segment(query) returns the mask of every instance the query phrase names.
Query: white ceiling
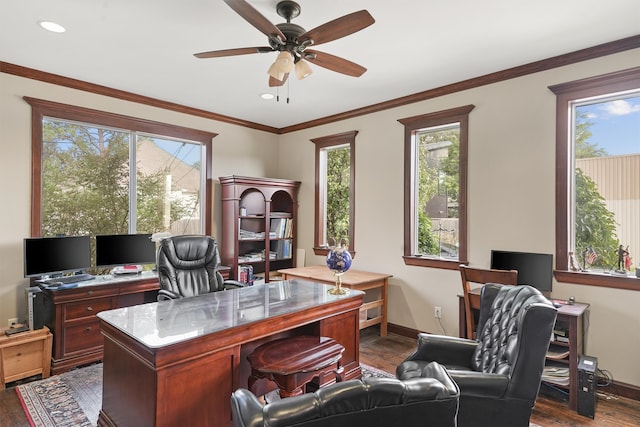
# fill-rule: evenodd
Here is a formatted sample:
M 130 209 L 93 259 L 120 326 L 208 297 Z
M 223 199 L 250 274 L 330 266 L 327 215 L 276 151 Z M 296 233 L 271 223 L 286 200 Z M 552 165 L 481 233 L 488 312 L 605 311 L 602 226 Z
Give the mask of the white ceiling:
M 192 54 L 203 51 L 268 45 L 266 36 L 245 21 L 221 0 L 1 0 L 0 5 L 0 61 L 6 62 L 278 128 L 289 126 L 393 99 L 513 67 L 640 34 L 640 0 L 483 0 L 349 0 L 298 0 L 302 10 L 300 16 L 292 21 L 308 30 L 351 12 L 367 9 L 376 21 L 372 26 L 344 38 L 314 47 L 318 50 L 342 57 L 366 67 L 368 71 L 360 78 L 349 77 L 312 65 L 314 73 L 302 82 L 291 78 L 289 89 L 290 103 L 286 104 L 287 85 L 280 89 L 280 102 L 261 100 L 259 94 L 276 91 L 268 86 L 267 70 L 277 53 L 247 55 L 209 59 L 196 59 Z M 247 0 L 250 4 L 273 23 L 284 22 L 274 11 L 278 0 Z M 41 29 L 37 23 L 42 20 L 52 20 L 66 27 L 66 33 L 54 34 Z

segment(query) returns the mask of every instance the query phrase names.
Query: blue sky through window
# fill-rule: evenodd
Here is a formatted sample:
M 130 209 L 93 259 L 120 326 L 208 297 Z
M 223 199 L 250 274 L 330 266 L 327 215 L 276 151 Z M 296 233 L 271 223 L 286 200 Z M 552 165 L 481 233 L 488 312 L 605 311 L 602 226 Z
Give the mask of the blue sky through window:
M 611 156 L 640 153 L 640 96 L 629 98 L 597 103 L 578 107 L 578 111 L 583 111 L 587 113 L 589 120 L 592 124 L 590 128 L 592 135 L 589 141 L 606 150 L 607 154 Z

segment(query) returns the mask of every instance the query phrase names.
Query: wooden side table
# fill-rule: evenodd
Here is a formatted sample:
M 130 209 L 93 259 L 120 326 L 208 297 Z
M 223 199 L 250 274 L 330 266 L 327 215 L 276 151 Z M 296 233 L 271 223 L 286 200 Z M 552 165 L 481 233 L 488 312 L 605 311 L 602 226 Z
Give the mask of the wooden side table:
M 254 384 L 261 378 L 266 378 L 276 383 L 280 391 L 280 398 L 289 397 L 306 393 L 306 385 L 311 382 L 314 378 L 318 378 L 318 387 L 322 386 L 322 377 L 326 375 L 333 375 L 336 382 L 343 381 L 342 370 L 339 362 L 345 349 L 341 344 L 328 337 L 308 336 L 297 336 L 284 338 L 268 342 L 256 348 L 247 358 L 251 366 L 252 371 L 248 381 L 248 388 L 255 393 Z
M 348 288 L 364 291 L 375 289 L 379 289 L 379 294 L 376 300 L 365 302 L 360 309 L 360 321 L 359 328 L 362 329 L 376 324 L 380 324 L 380 336 L 387 336 L 387 330 L 388 285 L 388 279 L 393 276 L 388 274 L 374 273 L 349 269 L 342 277 L 342 286 Z M 328 284 L 335 284 L 335 275 L 325 266 L 318 265 L 312 266 L 277 270 L 282 274 L 284 280 L 295 279 L 303 279 Z M 369 317 L 368 311 L 379 307 L 380 313 L 378 316 Z
M 50 375 L 52 342 L 52 335 L 46 326 L 40 329 L 22 332 L 9 336 L 5 335 L 6 328 L 0 329 L 0 389 L 4 389 L 6 383 L 35 375 L 42 374 L 42 378 L 48 378 Z

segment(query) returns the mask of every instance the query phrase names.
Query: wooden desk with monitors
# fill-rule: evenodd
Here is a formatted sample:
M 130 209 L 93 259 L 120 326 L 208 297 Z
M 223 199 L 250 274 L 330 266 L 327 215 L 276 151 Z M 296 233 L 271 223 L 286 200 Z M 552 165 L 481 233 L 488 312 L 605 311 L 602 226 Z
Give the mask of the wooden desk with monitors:
M 393 276 L 387 274 L 375 273 L 349 269 L 342 277 L 342 286 L 348 288 L 363 291 L 378 289 L 378 293 L 372 298 L 367 295 L 365 302 L 360 309 L 360 330 L 373 325 L 380 324 L 380 336 L 387 336 L 387 330 L 388 284 L 388 279 Z M 317 265 L 298 268 L 282 269 L 278 271 L 285 280 L 294 278 L 310 280 L 322 283 L 331 284 L 335 284 L 335 275 L 325 266 Z M 370 315 L 369 310 L 379 309 L 378 313 Z
M 45 323 L 53 335 L 53 350 L 51 356 L 52 374 L 56 375 L 83 365 L 101 360 L 103 355 L 103 341 L 100 331 L 97 315 L 101 311 L 155 301 L 159 287 L 158 278 L 155 272 L 148 271 L 140 274 L 115 276 L 109 275 L 96 276 L 91 280 L 77 283 L 76 287 L 64 289 L 51 289 L 40 285 L 44 297 L 45 315 Z
M 577 410 L 578 388 L 578 365 L 580 357 L 584 352 L 584 327 L 588 313 L 589 304 L 577 302 L 571 305 L 563 304 L 559 305 L 553 340 L 551 341 L 547 359 L 547 367 L 553 366 L 563 368 L 568 368 L 568 378 L 559 378 L 556 383 L 552 379 L 543 381 L 568 391 L 569 397 L 569 408 L 575 411 Z M 466 337 L 466 320 L 464 306 L 464 299 L 462 295 L 458 295 L 459 299 L 459 337 Z M 477 311 L 480 301 L 480 287 L 471 290 L 472 310 Z
M 327 336 L 346 347 L 341 360 L 345 380 L 360 377 L 358 316 L 364 293 L 357 290 L 341 296 L 328 294 L 329 285 L 299 280 L 289 280 L 206 294 L 194 297 L 153 303 L 99 312 L 104 343 L 102 408 L 98 420 L 98 426 L 174 426 L 179 425 L 216 427 L 232 425 L 230 394 L 239 387 L 246 388 L 250 372 L 247 356 L 259 345 L 271 340 L 293 335 Z M 263 382 L 257 394 L 275 389 L 275 385 Z M 320 385 L 331 384 L 336 376 L 328 375 L 320 379 Z

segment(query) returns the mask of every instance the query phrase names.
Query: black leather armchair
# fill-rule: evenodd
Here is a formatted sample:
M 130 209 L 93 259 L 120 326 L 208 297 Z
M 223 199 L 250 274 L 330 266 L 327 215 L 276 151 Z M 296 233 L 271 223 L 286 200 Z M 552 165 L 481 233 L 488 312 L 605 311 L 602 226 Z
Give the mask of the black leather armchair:
M 392 378 L 371 378 L 341 382 L 321 388 L 315 392 L 283 399 L 263 406 L 251 392 L 245 389 L 238 389 L 231 395 L 231 402 L 234 427 L 273 427 L 294 426 L 317 427 L 323 426 L 338 427 L 353 427 L 357 426 L 376 427 L 402 426 L 455 427 L 458 404 L 459 390 L 445 369 L 436 363 L 425 366 L 425 372 L 429 373 L 429 378 L 418 378 L 402 381 Z
M 161 288 L 158 294 L 158 300 L 175 299 L 244 286 L 242 282 L 229 280 L 225 281 L 217 269 L 220 264 L 220 258 L 216 240 L 208 236 L 198 235 L 181 235 L 162 239 L 158 250 L 157 261 L 158 274 Z
M 535 288 L 528 286 L 514 286 L 487 284 L 482 288 L 480 315 L 475 340 L 435 335 L 419 334 L 417 350 L 397 367 L 396 376 L 403 380 L 430 375 L 425 369 L 434 360 L 444 365 L 460 389 L 459 426 L 527 427 L 540 385 L 545 359 L 557 313 L 553 305 Z

